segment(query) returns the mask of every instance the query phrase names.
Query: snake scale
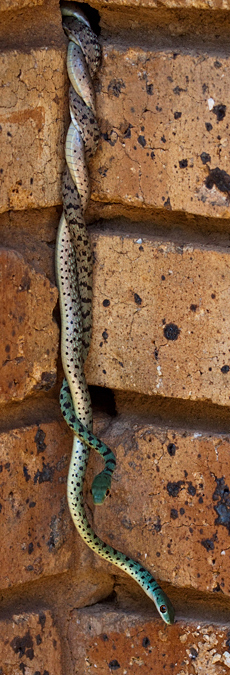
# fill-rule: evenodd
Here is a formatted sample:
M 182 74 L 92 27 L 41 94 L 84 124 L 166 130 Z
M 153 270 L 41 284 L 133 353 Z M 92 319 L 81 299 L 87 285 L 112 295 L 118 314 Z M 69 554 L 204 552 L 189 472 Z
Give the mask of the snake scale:
M 73 431 L 73 445 L 67 484 L 67 495 L 71 516 L 78 532 L 87 545 L 100 556 L 122 569 L 138 583 L 155 604 L 160 616 L 168 625 L 174 622 L 174 610 L 170 601 L 151 574 L 137 562 L 103 542 L 94 532 L 86 518 L 83 500 L 83 485 L 90 449 L 94 449 L 101 454 L 105 462 L 105 469 L 93 480 L 92 491 L 94 503 L 102 504 L 111 485 L 111 479 L 116 463 L 114 453 L 92 434 L 92 412 L 90 398 L 84 375 L 84 365 L 90 345 L 92 322 L 92 256 L 88 234 L 85 224 L 84 213 L 89 199 L 90 187 L 87 163 L 96 151 L 99 135 L 96 117 L 94 92 L 92 80 L 99 66 L 100 58 L 100 49 L 98 41 L 90 26 L 89 21 L 75 3 L 66 3 L 62 5 L 63 27 L 69 39 L 67 59 L 67 68 L 70 81 L 69 101 L 71 120 L 66 140 L 66 168 L 64 172 L 62 184 L 63 210 L 58 230 L 56 248 L 56 273 L 59 292 L 61 319 L 61 350 L 63 367 L 65 375 L 60 394 L 60 406 L 66 422 Z

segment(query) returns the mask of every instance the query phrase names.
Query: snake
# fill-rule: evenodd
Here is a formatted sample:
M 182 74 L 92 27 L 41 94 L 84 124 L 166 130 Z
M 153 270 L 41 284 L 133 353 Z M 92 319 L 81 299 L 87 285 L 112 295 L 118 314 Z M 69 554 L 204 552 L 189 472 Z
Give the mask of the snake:
M 60 390 L 60 405 L 63 416 L 73 433 L 73 445 L 67 481 L 67 498 L 71 516 L 80 536 L 88 546 L 102 558 L 112 563 L 132 577 L 154 603 L 164 622 L 171 625 L 174 621 L 174 609 L 170 600 L 150 572 L 139 563 L 101 540 L 94 531 L 87 519 L 84 505 L 83 486 L 90 450 L 95 450 L 104 458 L 105 469 L 93 479 L 92 490 L 94 504 L 102 504 L 110 490 L 112 475 L 116 465 L 116 460 L 113 451 L 92 433 L 92 408 L 84 371 L 84 365 L 89 349 L 92 330 L 92 253 L 84 216 L 90 194 L 90 185 L 88 169 L 88 162 L 95 153 L 100 135 L 97 122 L 93 79 L 99 67 L 101 55 L 99 41 L 92 29 L 89 21 L 77 4 L 65 2 L 61 7 L 64 31 L 69 39 L 67 54 L 67 70 L 70 82 L 69 103 L 71 122 L 67 133 L 65 149 L 66 165 L 63 175 L 62 184 L 63 211 L 58 228 L 56 245 L 55 262 L 61 319 L 61 352 L 63 368 L 65 376 Z

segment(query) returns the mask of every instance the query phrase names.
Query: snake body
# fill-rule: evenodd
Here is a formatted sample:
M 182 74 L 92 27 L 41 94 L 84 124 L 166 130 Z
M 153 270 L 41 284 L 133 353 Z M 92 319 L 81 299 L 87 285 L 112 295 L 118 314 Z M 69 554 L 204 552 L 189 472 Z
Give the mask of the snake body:
M 62 8 L 64 20 L 64 29 L 70 40 L 68 49 L 67 66 L 70 82 L 70 107 L 71 121 L 66 140 L 66 160 L 67 164 L 63 177 L 62 191 L 63 199 L 63 211 L 58 230 L 56 249 L 56 272 L 59 291 L 62 330 L 61 335 L 61 348 L 63 367 L 65 374 L 60 395 L 61 410 L 67 423 L 74 433 L 73 446 L 67 482 L 67 497 L 72 519 L 80 535 L 92 550 L 130 575 L 143 589 L 155 604 L 160 615 L 168 625 L 174 622 L 174 610 L 170 601 L 151 574 L 137 562 L 103 542 L 94 532 L 86 518 L 83 499 L 83 484 L 90 448 L 94 449 L 104 457 L 105 469 L 93 480 L 92 491 L 94 503 L 102 503 L 111 484 L 111 479 L 116 463 L 114 453 L 92 434 L 92 415 L 91 404 L 84 374 L 84 363 L 88 353 L 90 343 L 92 322 L 92 257 L 88 235 L 85 224 L 84 214 L 89 197 L 89 181 L 87 163 L 96 150 L 99 135 L 95 112 L 95 103 L 92 79 L 99 65 L 100 55 L 99 45 L 87 19 L 75 5 L 66 3 Z

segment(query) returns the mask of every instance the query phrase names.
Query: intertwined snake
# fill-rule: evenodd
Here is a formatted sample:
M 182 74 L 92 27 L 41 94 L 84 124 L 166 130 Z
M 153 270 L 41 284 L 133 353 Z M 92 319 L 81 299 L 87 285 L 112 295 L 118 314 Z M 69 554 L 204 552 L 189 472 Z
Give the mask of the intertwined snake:
M 94 503 L 102 504 L 111 484 L 111 479 L 116 463 L 114 453 L 92 434 L 92 409 L 84 374 L 84 363 L 88 353 L 91 335 L 92 319 L 91 309 L 92 299 L 92 257 L 88 234 L 85 226 L 84 213 L 88 202 L 90 189 L 87 167 L 87 162 L 96 150 L 99 135 L 95 112 L 95 103 L 92 79 L 99 65 L 100 57 L 99 43 L 87 19 L 78 7 L 72 3 L 67 3 L 62 6 L 63 23 L 64 29 L 69 39 L 67 62 L 68 75 L 71 83 L 69 97 L 71 121 L 66 140 L 66 160 L 67 164 L 63 177 L 63 211 L 58 230 L 56 249 L 56 273 L 59 292 L 62 329 L 61 334 L 61 346 L 62 360 L 65 377 L 61 388 L 60 399 L 61 410 L 67 423 L 74 433 L 72 454 L 69 470 L 67 488 L 68 503 L 73 521 L 81 537 L 97 554 L 114 564 L 133 577 L 155 604 L 160 615 L 168 625 L 174 622 L 174 610 L 170 601 L 149 572 L 138 563 L 105 543 L 96 535 L 87 520 L 83 500 L 83 484 L 90 448 L 96 449 L 105 459 L 105 469 L 93 480 L 92 491 Z

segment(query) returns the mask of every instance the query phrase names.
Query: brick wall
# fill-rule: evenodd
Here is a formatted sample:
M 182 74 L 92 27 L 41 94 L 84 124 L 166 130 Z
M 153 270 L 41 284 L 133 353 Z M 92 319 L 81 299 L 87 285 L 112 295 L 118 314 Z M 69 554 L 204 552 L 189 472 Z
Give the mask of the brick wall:
M 92 454 L 87 472 L 85 495 L 87 514 L 99 536 L 141 562 L 159 579 L 176 607 L 176 624 L 167 628 L 158 617 L 152 604 L 135 583 L 113 566 L 102 561 L 85 546 L 74 529 L 67 506 L 66 484 L 72 439 L 59 411 L 58 394 L 63 374 L 60 361 L 58 296 L 54 274 L 54 247 L 61 206 L 60 182 L 64 163 L 64 142 L 68 121 L 66 46 L 57 0 L 2 0 L 0 11 L 1 74 L 0 123 L 2 148 L 0 169 L 2 183 L 0 201 L 1 260 L 0 507 L 1 568 L 0 577 L 0 675 L 82 675 L 118 673 L 123 674 L 226 675 L 230 668 L 230 556 L 229 433 L 230 427 L 229 208 L 230 181 L 229 158 L 230 96 L 229 2 L 216 0 L 93 0 L 91 16 L 96 23 L 99 11 L 103 60 L 95 85 L 101 136 L 98 151 L 90 166 L 92 190 L 87 216 L 95 256 L 93 340 L 85 370 L 93 398 L 95 432 L 114 449 L 118 460 L 110 497 L 101 508 L 93 508 L 90 488 L 93 477 L 101 469 L 100 459 Z

